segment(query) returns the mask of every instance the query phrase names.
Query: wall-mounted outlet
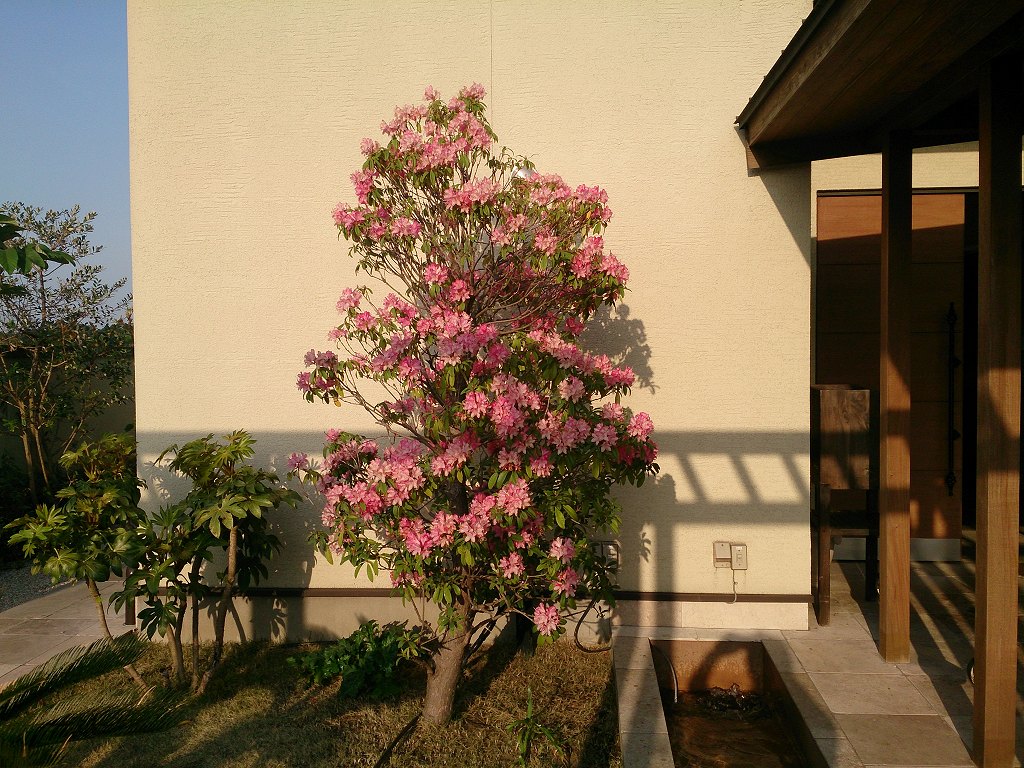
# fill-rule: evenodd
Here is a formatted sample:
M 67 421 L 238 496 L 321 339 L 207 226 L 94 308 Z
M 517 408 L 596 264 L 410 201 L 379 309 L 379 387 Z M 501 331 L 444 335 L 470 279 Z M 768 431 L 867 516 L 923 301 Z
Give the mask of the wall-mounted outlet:
M 747 545 L 742 543 L 733 543 L 730 545 L 731 565 L 732 570 L 745 570 L 748 568 Z
M 713 545 L 713 559 L 715 568 L 728 568 L 732 567 L 732 563 L 731 546 L 730 542 L 720 541 L 716 541 Z

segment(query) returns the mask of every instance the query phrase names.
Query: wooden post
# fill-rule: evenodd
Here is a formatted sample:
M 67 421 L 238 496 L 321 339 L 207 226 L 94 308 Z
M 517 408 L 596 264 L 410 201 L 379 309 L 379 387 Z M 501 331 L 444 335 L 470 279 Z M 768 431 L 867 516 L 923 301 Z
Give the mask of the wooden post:
M 1018 600 L 1017 596 L 1020 404 L 1021 275 L 1021 61 L 998 58 L 985 68 L 979 90 L 979 272 L 977 557 L 976 566 L 976 653 L 974 711 L 974 759 L 982 768 L 1009 768 L 1014 762 Z
M 910 443 L 911 397 L 910 391 L 911 359 L 910 329 L 912 202 L 912 146 L 906 134 L 889 134 L 883 147 L 882 168 L 881 337 L 879 410 L 880 416 L 879 506 L 880 510 L 880 652 L 887 662 L 909 662 Z

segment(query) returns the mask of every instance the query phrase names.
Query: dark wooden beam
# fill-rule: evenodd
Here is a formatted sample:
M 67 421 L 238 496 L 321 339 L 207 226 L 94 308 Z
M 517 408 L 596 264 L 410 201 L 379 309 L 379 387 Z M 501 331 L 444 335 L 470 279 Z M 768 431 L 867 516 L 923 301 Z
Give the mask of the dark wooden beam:
M 893 131 L 911 130 L 975 89 L 980 68 L 989 60 L 1020 43 L 1020 22 L 1010 23 L 1021 4 L 1021 0 L 948 0 L 939 7 L 931 0 L 886 1 L 892 10 L 870 40 L 872 49 L 860 51 L 847 62 L 832 62 L 832 69 L 821 72 L 833 94 L 829 103 L 814 103 L 816 132 L 830 134 L 854 128 Z M 896 121 L 890 114 L 909 105 L 913 117 L 905 122 Z M 777 120 L 779 131 L 793 130 Z
M 845 55 L 850 46 L 862 41 L 851 34 L 863 21 L 862 17 L 872 6 L 872 0 L 853 0 L 849 2 L 823 2 L 815 6 L 797 34 L 738 119 L 742 128 L 746 128 L 752 144 L 773 138 L 773 129 L 779 119 L 788 119 L 791 111 L 801 109 L 805 101 L 808 82 L 826 60 L 838 54 Z
M 1022 76 L 1020 59 L 1010 58 L 992 61 L 981 79 L 979 105 L 979 231 L 978 450 L 976 600 L 976 654 L 974 708 L 974 759 L 981 768 L 1009 768 L 1014 763 L 1018 597 L 1017 592 L 1019 520 L 1021 285 L 1021 128 Z
M 880 652 L 887 662 L 908 662 L 910 657 L 909 625 L 910 517 L 911 338 L 910 329 L 912 208 L 912 146 L 908 134 L 891 134 L 883 147 L 882 166 L 881 342 L 879 407 L 881 432 L 879 485 L 880 533 Z

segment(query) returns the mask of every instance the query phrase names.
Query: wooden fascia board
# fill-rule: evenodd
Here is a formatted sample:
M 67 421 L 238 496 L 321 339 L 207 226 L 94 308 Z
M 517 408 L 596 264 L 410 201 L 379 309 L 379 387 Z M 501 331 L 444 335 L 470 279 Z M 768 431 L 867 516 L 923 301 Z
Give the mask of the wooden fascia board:
M 785 66 L 773 71 L 737 120 L 746 144 L 748 169 L 754 170 L 807 161 L 879 152 L 888 133 L 894 130 L 911 132 L 915 148 L 977 139 L 973 126 L 936 123 L 934 118 L 953 103 L 976 91 L 978 73 L 988 60 L 1024 46 L 1024 0 L 985 1 L 984 6 L 977 9 L 994 30 L 920 86 L 910 89 L 899 103 L 858 130 L 839 133 L 833 130 L 818 135 L 774 140 L 769 137 L 781 129 L 784 135 L 790 131 L 778 123 L 785 118 L 792 125 L 792 113 L 801 98 L 809 98 L 801 90 L 827 55 L 834 52 L 841 36 L 857 25 L 856 36 L 862 38 L 868 29 L 874 29 L 891 5 L 879 0 L 869 9 L 870 0 L 852 4 L 832 2 L 812 29 L 805 32 L 798 49 L 785 51 Z
M 741 128 L 745 129 L 750 146 L 756 146 L 776 119 L 800 97 L 802 88 L 815 70 L 844 38 L 875 0 L 852 0 L 848 2 L 836 2 L 828 4 L 821 12 L 820 17 L 809 17 L 808 22 L 813 24 L 813 29 L 808 30 L 800 41 L 798 50 L 791 52 L 787 48 L 784 71 L 770 73 L 763 87 L 763 93 L 756 93 L 747 109 L 737 119 Z
M 754 147 L 746 145 L 747 166 L 749 171 L 767 170 L 793 164 L 851 156 L 880 153 L 882 149 L 885 131 L 837 136 L 827 136 L 781 142 L 767 142 Z M 910 137 L 913 148 L 917 149 L 976 141 L 978 137 L 976 128 L 929 128 L 911 133 Z

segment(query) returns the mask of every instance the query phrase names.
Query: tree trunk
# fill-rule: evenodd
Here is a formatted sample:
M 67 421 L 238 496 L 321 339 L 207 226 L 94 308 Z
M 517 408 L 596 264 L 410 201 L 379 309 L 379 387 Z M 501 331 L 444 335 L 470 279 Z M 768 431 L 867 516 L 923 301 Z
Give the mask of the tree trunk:
M 200 596 L 201 586 L 199 582 L 202 557 L 197 555 L 193 560 L 189 577 L 189 584 L 191 588 L 191 623 L 192 635 L 191 644 L 192 678 L 191 686 L 193 690 L 197 690 L 200 684 L 200 647 L 199 624 Z
M 172 667 L 172 677 L 176 685 L 181 685 L 186 681 L 181 634 L 184 617 L 184 612 L 182 612 L 176 624 L 170 628 L 168 641 Z
M 28 433 L 23 429 L 21 435 L 26 465 L 30 494 L 33 506 L 39 505 L 39 500 L 36 476 L 36 468 Z
M 48 465 L 48 460 L 43 448 L 40 433 L 37 427 L 33 426 L 31 429 L 39 461 L 39 467 L 45 488 L 48 493 L 52 490 L 50 480 Z
M 96 583 L 93 579 L 87 578 L 86 583 L 89 591 L 96 605 L 100 620 L 101 627 L 105 637 L 109 640 L 113 640 L 106 618 L 102 599 Z M 144 690 L 148 690 L 148 687 L 140 675 L 132 664 L 127 664 L 124 668 L 131 678 Z
M 231 603 L 237 567 L 238 531 L 238 526 L 236 525 L 230 529 L 227 556 L 227 565 L 220 599 L 218 603 L 215 618 L 215 633 L 214 646 L 209 667 L 204 674 L 196 692 L 200 694 L 204 692 L 208 682 L 220 662 L 223 649 L 226 618 Z
M 448 634 L 437 653 L 432 658 L 433 668 L 428 674 L 422 717 L 424 722 L 433 725 L 443 725 L 451 720 L 454 697 L 461 673 L 466 648 L 470 639 L 471 617 L 469 613 L 468 596 L 465 596 L 458 612 L 461 618 L 461 628 L 456 635 Z

